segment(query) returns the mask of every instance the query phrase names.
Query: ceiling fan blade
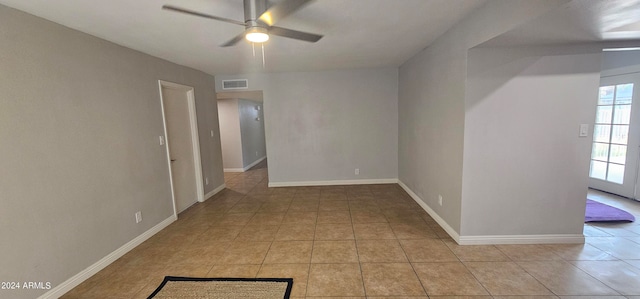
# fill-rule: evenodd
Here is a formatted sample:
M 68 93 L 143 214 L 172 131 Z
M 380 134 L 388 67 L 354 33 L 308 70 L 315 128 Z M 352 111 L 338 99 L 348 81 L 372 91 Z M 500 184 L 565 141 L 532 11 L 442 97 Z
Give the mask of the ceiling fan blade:
M 162 8 L 164 9 L 187 14 L 202 17 L 211 19 L 221 21 L 238 25 L 243 26 L 245 26 L 245 23 L 243 22 L 238 21 L 206 14 L 199 12 L 170 5 L 163 5 Z
M 313 34 L 290 29 L 279 27 L 273 26 L 268 28 L 268 33 L 270 34 L 300 40 L 310 42 L 316 42 L 322 38 L 322 35 Z
M 244 39 L 245 35 L 245 32 L 243 32 L 227 42 L 219 46 L 222 47 L 227 47 L 232 46 L 236 44 L 243 39 Z
M 270 26 L 274 24 L 283 18 L 290 14 L 299 9 L 306 4 L 307 4 L 313 0 L 284 0 L 266 10 L 261 16 L 260 14 L 259 20 Z

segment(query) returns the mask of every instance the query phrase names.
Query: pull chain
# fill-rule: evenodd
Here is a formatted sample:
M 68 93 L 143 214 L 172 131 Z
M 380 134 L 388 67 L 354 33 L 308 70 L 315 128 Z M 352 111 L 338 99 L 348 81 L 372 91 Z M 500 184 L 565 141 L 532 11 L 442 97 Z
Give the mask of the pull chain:
M 262 64 L 264 70 L 265 67 L 265 56 L 264 47 L 264 43 L 262 43 Z
M 260 43 L 261 44 L 262 60 L 262 64 L 264 70 L 266 64 L 265 61 L 265 56 L 264 43 Z M 251 44 L 252 46 L 252 50 L 253 56 L 255 59 L 256 55 L 255 48 L 255 43 L 252 42 Z

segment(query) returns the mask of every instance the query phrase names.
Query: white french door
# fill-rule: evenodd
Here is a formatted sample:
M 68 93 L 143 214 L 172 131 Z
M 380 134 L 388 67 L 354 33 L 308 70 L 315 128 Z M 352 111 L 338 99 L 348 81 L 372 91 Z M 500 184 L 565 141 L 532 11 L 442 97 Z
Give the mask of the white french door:
M 590 165 L 590 178 L 589 187 L 631 198 L 637 198 L 640 186 L 638 182 L 638 168 L 640 149 L 640 100 L 638 96 L 640 92 L 640 73 L 635 73 L 601 78 L 599 93 L 597 103 L 596 116 L 593 128 L 593 134 L 592 151 Z

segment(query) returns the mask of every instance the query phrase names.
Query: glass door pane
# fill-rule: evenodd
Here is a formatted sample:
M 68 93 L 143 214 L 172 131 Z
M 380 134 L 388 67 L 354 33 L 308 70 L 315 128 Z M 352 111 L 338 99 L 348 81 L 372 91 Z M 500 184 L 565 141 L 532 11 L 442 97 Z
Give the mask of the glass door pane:
M 594 129 L 592 153 L 591 158 L 590 177 L 623 185 L 627 151 L 627 146 L 629 139 L 629 126 L 631 119 L 631 109 L 634 83 L 625 83 L 600 87 Z

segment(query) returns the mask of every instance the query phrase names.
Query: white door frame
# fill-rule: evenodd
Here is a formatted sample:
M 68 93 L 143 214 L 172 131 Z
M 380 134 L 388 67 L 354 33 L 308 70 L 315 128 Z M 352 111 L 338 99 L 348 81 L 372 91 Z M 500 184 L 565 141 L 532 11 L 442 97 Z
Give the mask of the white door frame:
M 170 182 L 171 192 L 173 204 L 174 216 L 178 214 L 177 209 L 171 165 L 171 159 L 168 141 L 166 114 L 164 107 L 164 101 L 162 93 L 162 88 L 176 89 L 187 92 L 187 100 L 189 113 L 194 165 L 195 173 L 197 201 L 202 203 L 204 200 L 204 190 L 199 138 L 195 103 L 194 88 L 192 87 L 162 80 L 158 80 L 161 105 L 165 140 L 165 145 Z
M 640 164 L 639 154 L 640 152 L 640 140 L 637 136 L 640 131 L 639 127 L 640 121 L 640 76 L 637 72 L 615 75 L 601 76 L 600 86 L 615 85 L 625 83 L 633 83 L 634 85 L 632 98 L 633 97 L 631 116 L 631 122 L 629 126 L 627 150 L 627 156 L 625 160 L 625 168 L 623 184 L 619 184 L 599 179 L 589 177 L 589 187 L 633 199 L 638 200 L 637 187 L 640 180 L 638 176 L 638 168 Z

